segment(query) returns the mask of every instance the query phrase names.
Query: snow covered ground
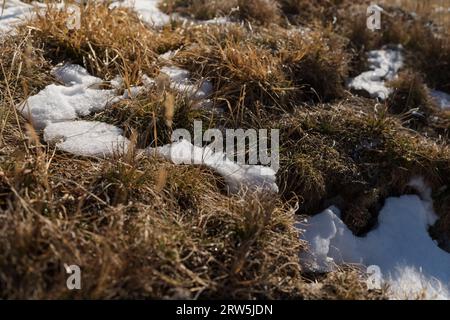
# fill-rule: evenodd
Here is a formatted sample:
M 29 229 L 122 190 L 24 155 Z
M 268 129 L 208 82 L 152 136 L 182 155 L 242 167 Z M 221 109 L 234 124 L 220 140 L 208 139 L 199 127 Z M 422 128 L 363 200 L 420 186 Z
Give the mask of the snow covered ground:
M 203 80 L 196 84 L 190 79 L 191 75 L 190 75 L 189 71 L 173 66 L 166 66 L 161 69 L 161 72 L 168 75 L 171 83 L 171 87 L 181 93 L 187 94 L 191 99 L 196 100 L 200 100 L 208 98 L 213 92 L 213 86 L 211 82 L 207 80 Z
M 122 130 L 112 125 L 100 122 L 79 120 L 77 121 L 67 121 L 48 124 L 44 131 L 44 140 L 49 143 L 55 143 L 58 149 L 80 156 L 103 157 L 122 153 L 126 151 L 130 142 L 122 134 Z
M 160 0 L 118 0 L 111 3 L 110 8 L 119 8 L 117 7 L 129 8 L 135 11 L 141 20 L 145 23 L 153 27 L 159 28 L 169 23 L 171 19 L 175 19 L 189 23 L 200 24 L 228 24 L 233 23 L 226 17 L 220 17 L 204 21 L 196 21 L 198 20 L 184 18 L 175 14 L 170 16 L 161 11 L 158 7 Z M 5 7 L 0 12 L 0 35 L 13 31 L 16 25 L 33 16 L 35 8 L 46 9 L 46 4 L 36 2 L 32 2 L 32 5 L 23 2 L 19 0 L 7 0 L 5 3 Z M 56 8 L 63 8 L 65 3 L 61 2 L 62 3 L 56 3 Z
M 45 8 L 45 4 L 35 2 L 30 5 L 18 0 L 7 0 L 2 11 L 1 7 L 3 2 L 0 2 L 0 34 L 13 31 L 14 27 L 27 19 L 32 17 L 34 13 L 34 7 Z M 122 0 L 118 1 L 114 1 L 111 5 L 111 8 L 118 7 L 125 7 L 133 9 L 139 16 L 142 21 L 156 27 L 160 27 L 170 22 L 170 17 L 162 12 L 158 7 L 159 0 Z M 62 3 L 59 7 L 63 7 Z
M 142 21 L 156 27 L 162 26 L 170 22 L 170 17 L 164 13 L 158 8 L 159 0 L 123 0 L 121 1 L 116 1 L 112 3 L 111 7 L 124 7 L 131 8 L 136 11 Z
M 304 231 L 303 238 L 310 243 L 310 252 L 302 257 L 307 267 L 313 270 L 330 271 L 338 264 L 349 263 L 380 266 L 384 280 L 390 284 L 391 298 L 450 298 L 450 254 L 440 249 L 428 234 L 428 228 L 436 222 L 430 198 L 424 192 L 421 197 L 410 195 L 387 199 L 384 208 L 380 211 L 378 226 L 364 237 L 355 237 L 341 219 L 339 210 L 333 207 L 316 216 L 309 219 L 306 225 L 297 225 Z M 80 156 L 108 157 L 116 153 L 125 152 L 130 142 L 119 128 L 105 123 L 80 120 L 80 117 L 102 110 L 115 100 L 132 98 L 126 94 L 119 96 L 117 88 L 120 84 L 119 78 L 111 90 L 100 89 L 103 80 L 90 75 L 82 67 L 74 65 L 63 65 L 54 69 L 53 74 L 60 83 L 50 85 L 18 107 L 37 129 L 43 129 L 45 141 L 55 144 L 58 149 Z M 158 154 L 177 164 L 201 164 L 213 169 L 224 177 L 232 193 L 244 186 L 278 192 L 275 173 L 270 168 L 259 166 L 243 166 L 231 161 L 222 153 L 215 153 L 208 147 L 203 148 L 197 147 L 186 141 L 177 141 L 159 148 L 145 150 L 148 155 Z M 369 92 L 369 96 L 383 100 L 392 92 L 385 85 L 386 81 L 392 80 L 403 65 L 401 48 L 383 48 L 369 52 L 370 71 L 365 72 L 350 81 L 348 85 L 353 90 Z M 160 71 L 169 77 L 172 89 L 185 93 L 193 100 L 204 101 L 212 94 L 212 84 L 206 80 L 198 82 L 193 81 L 189 72 L 169 64 Z M 127 0 L 114 2 L 112 6 L 123 6 L 135 9 L 143 21 L 153 26 L 162 26 L 170 21 L 170 17 L 157 8 L 158 0 Z M 31 15 L 32 6 L 17 0 L 8 0 L 0 18 L 0 34 L 12 31 L 16 25 Z M 437 100 L 442 108 L 450 107 L 450 95 L 432 90 L 431 95 Z M 156 81 L 147 77 L 143 83 L 148 86 L 153 85 Z M 218 19 L 216 23 L 228 23 L 226 19 Z M 133 88 L 135 94 L 141 88 Z M 170 60 L 169 54 L 163 58 Z
M 7 0 L 3 9 L 2 8 L 3 0 L 0 4 L 0 35 L 13 31 L 14 27 L 18 24 L 22 22 L 26 19 L 32 17 L 33 7 L 32 5 L 26 4 L 18 0 Z
M 130 142 L 127 138 L 122 135 L 122 130 L 114 126 L 99 122 L 77 120 L 81 117 L 102 110 L 118 100 L 130 98 L 142 89 L 138 87 L 132 88 L 134 93 L 129 98 L 128 89 L 123 96 L 118 95 L 118 88 L 105 90 L 98 87 L 105 81 L 99 78 L 91 76 L 85 69 L 78 65 L 67 64 L 56 67 L 52 72 L 55 77 L 63 85 L 55 84 L 49 85 L 43 90 L 30 98 L 18 107 L 24 116 L 29 119 L 36 129 L 44 129 L 44 140 L 49 143 L 54 143 L 58 149 L 80 156 L 109 157 L 115 154 L 126 152 Z M 227 159 L 224 153 L 214 153 L 209 147 L 201 148 L 192 145 L 186 141 L 178 141 L 171 144 L 155 149 L 146 150 L 148 155 L 158 154 L 177 164 L 185 164 L 204 165 L 214 170 L 223 176 L 228 185 L 230 192 L 237 192 L 243 187 L 278 192 L 275 173 L 272 169 L 261 166 L 252 166 L 240 165 Z M 197 82 L 191 81 L 189 71 L 174 67 L 165 67 L 160 71 L 168 76 L 172 88 L 198 102 L 208 97 L 212 91 L 212 84 L 204 80 Z M 157 82 L 153 79 L 146 77 L 144 83 L 150 86 Z M 119 87 L 122 81 L 119 77 L 111 82 L 113 86 Z
M 395 78 L 398 72 L 403 66 L 403 61 L 402 48 L 399 46 L 395 48 L 383 48 L 380 50 L 373 50 L 368 53 L 368 59 L 370 70 L 365 72 L 350 80 L 348 84 L 349 88 L 356 91 L 365 91 L 373 98 L 377 98 L 384 101 L 391 93 L 391 89 L 386 87 L 385 83 Z
M 444 92 L 436 90 L 430 90 L 430 94 L 432 98 L 436 101 L 437 105 L 442 109 L 450 109 L 450 94 L 448 94 Z
M 207 147 L 202 148 L 191 144 L 190 142 L 184 140 L 155 149 L 149 149 L 147 152 L 151 154 L 156 151 L 159 154 L 176 164 L 193 164 L 204 165 L 214 170 L 218 173 L 223 176 L 228 186 L 230 192 L 234 193 L 239 192 L 242 187 L 247 187 L 251 189 L 261 189 L 277 193 L 278 189 L 275 172 L 271 168 L 262 166 L 252 165 L 241 165 L 228 159 L 224 153 L 214 152 L 211 148 Z
M 54 68 L 53 73 L 57 79 L 63 83 L 63 85 L 53 84 L 48 86 L 36 95 L 30 97 L 19 108 L 23 115 L 30 120 L 36 129 L 43 129 L 50 123 L 73 120 L 80 116 L 85 116 L 95 111 L 99 111 L 105 108 L 108 104 L 116 95 L 114 90 L 105 90 L 97 89 L 96 85 L 101 84 L 103 80 L 89 75 L 85 69 L 76 65 L 65 65 Z
M 309 219 L 306 224 L 298 224 L 299 229 L 304 230 L 303 239 L 310 243 L 310 251 L 302 256 L 306 268 L 317 271 L 330 271 L 337 265 L 345 263 L 362 265 L 367 267 L 374 265 L 380 267 L 384 280 L 390 285 L 389 294 L 392 299 L 420 298 L 425 299 L 450 299 L 450 254 L 439 248 L 429 235 L 428 230 L 437 220 L 431 201 L 425 192 L 421 197 L 414 195 L 407 195 L 396 198 L 388 198 L 379 214 L 378 225 L 364 237 L 355 237 L 341 219 L 339 209 L 332 207 Z

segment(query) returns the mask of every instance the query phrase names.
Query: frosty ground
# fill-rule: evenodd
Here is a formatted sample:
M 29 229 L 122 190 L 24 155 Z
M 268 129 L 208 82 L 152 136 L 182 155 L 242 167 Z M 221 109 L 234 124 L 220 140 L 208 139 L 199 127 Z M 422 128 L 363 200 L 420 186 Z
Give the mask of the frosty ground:
M 442 3 L 412 6 L 407 0 L 398 6 L 383 4 L 383 28 L 376 32 L 366 29 L 366 9 L 370 2 L 265 0 L 231 1 L 133 1 L 89 2 L 82 7 L 80 28 L 69 30 L 67 6 L 48 2 L 28 4 L 16 0 L 4 2 L 0 23 L 2 47 L 0 85 L 1 95 L 0 214 L 0 297 L 8 298 L 229 298 L 378 299 L 449 299 L 450 275 L 450 152 L 448 145 L 450 47 L 447 16 Z M 209 128 L 280 129 L 281 170 L 277 171 L 260 165 L 241 165 L 205 145 L 200 147 L 185 141 L 171 141 L 171 132 L 181 127 L 192 131 L 194 120 L 201 119 Z M 64 289 L 64 263 L 81 265 L 85 287 L 80 293 Z M 368 290 L 366 268 L 372 265 L 380 266 L 384 286 Z

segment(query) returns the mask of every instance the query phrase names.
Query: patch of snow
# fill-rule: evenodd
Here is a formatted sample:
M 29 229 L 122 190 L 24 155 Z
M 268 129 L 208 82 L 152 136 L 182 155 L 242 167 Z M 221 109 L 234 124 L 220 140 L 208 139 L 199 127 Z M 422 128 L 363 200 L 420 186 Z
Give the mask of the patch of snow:
M 137 96 L 145 91 L 145 87 L 141 86 L 132 86 L 124 91 L 124 93 L 122 97 L 117 97 L 116 100 L 128 99 L 132 99 L 137 97 Z
M 213 92 L 213 84 L 208 80 L 204 79 L 197 81 L 192 80 L 190 71 L 173 66 L 166 66 L 161 69 L 161 73 L 166 75 L 170 83 L 170 87 L 181 94 L 185 95 L 194 102 L 192 107 L 199 108 L 210 109 L 213 104 L 209 98 Z M 144 74 L 141 79 L 144 87 L 152 87 L 156 85 L 156 80 Z
M 182 26 L 185 28 L 191 26 L 199 25 L 208 26 L 208 25 L 215 26 L 224 26 L 242 24 L 242 22 L 239 23 L 230 19 L 230 17 L 226 16 L 219 16 L 211 19 L 205 20 L 196 19 L 191 17 L 185 16 L 183 16 L 177 13 L 173 13 L 171 16 L 172 19 L 182 23 Z
M 202 79 L 199 81 L 194 81 L 191 77 L 191 73 L 187 70 L 175 66 L 171 64 L 171 60 L 176 56 L 179 50 L 169 51 L 159 56 L 160 59 L 168 64 L 159 71 L 163 74 L 167 75 L 170 83 L 170 87 L 180 93 L 185 95 L 194 101 L 193 107 L 199 109 L 210 109 L 213 104 L 209 98 L 213 92 L 213 86 L 212 82 L 206 79 Z M 141 79 L 145 86 L 152 86 L 157 82 L 145 75 Z
M 436 90 L 430 90 L 430 94 L 431 96 L 436 102 L 441 109 L 450 109 L 450 94 L 448 94 L 444 92 Z
M 446 7 L 438 6 L 440 7 L 435 7 L 434 10 L 436 13 L 450 13 L 450 7 Z
M 223 25 L 232 24 L 233 22 L 227 17 L 215 17 L 215 18 L 203 21 L 199 21 L 199 23 L 207 25 Z
M 190 78 L 190 72 L 184 69 L 179 68 L 174 66 L 166 66 L 161 69 L 162 73 L 166 74 L 169 78 L 171 83 L 171 87 L 178 92 L 183 93 L 187 95 L 194 100 L 201 100 L 205 99 L 212 94 L 213 90 L 213 86 L 211 82 L 207 80 L 203 80 L 197 83 L 193 83 Z
M 172 82 L 177 83 L 189 83 L 190 76 L 190 72 L 187 70 L 183 69 L 173 66 L 166 66 L 161 69 L 161 72 L 169 76 L 169 78 Z
M 86 87 L 101 83 L 103 82 L 102 79 L 93 76 L 88 73 L 86 69 L 85 69 L 79 65 L 69 64 L 64 64 L 56 67 L 51 71 L 52 75 L 59 81 L 63 83 L 64 85 L 69 86 L 78 85 L 76 84 L 83 85 Z
M 124 85 L 124 80 L 121 76 L 117 75 L 111 80 L 110 81 L 111 86 L 115 88 L 115 89 L 119 89 L 123 88 L 125 84 Z
M 408 184 L 409 187 L 411 187 L 416 190 L 419 194 L 422 200 L 424 200 L 424 204 L 432 204 L 433 199 L 432 198 L 432 192 L 431 188 L 427 185 L 423 177 L 419 176 L 417 176 L 412 178 Z M 429 222 L 429 224 L 434 224 L 435 220 L 431 221 L 433 222 Z M 432 209 L 428 212 L 434 213 Z
M 112 125 L 100 122 L 90 121 L 68 121 L 49 124 L 44 131 L 44 140 L 49 143 L 55 143 L 58 149 L 80 156 L 104 157 L 108 157 L 118 153 L 122 153 L 126 151 L 130 142 L 122 134 L 122 130 Z
M 143 91 L 146 87 L 133 87 L 126 90 L 122 97 L 115 92 L 123 86 L 123 79 L 117 77 L 110 81 L 115 90 L 102 90 L 97 88 L 103 83 L 102 79 L 91 76 L 85 69 L 77 65 L 66 64 L 55 68 L 52 73 L 63 85 L 50 85 L 36 95 L 29 98 L 19 107 L 24 116 L 30 120 L 36 129 L 44 129 L 44 140 L 49 143 L 55 143 L 58 149 L 80 156 L 107 157 L 127 150 L 130 141 L 122 135 L 122 130 L 114 126 L 100 122 L 75 120 L 79 117 L 102 110 L 110 104 L 119 100 L 134 97 Z M 268 190 L 278 192 L 275 173 L 270 167 L 241 165 L 227 159 L 224 153 L 216 153 L 210 148 L 195 147 L 185 140 L 158 148 L 156 152 L 177 164 L 199 164 L 208 166 L 223 176 L 228 185 L 231 192 L 237 192 L 244 186 L 254 189 Z M 188 71 L 174 67 L 166 67 L 161 71 L 166 73 L 174 89 L 188 94 L 199 103 L 208 103 L 204 98 L 209 96 L 213 86 L 206 81 L 199 85 L 193 84 Z M 155 80 L 143 75 L 142 80 L 145 85 L 155 85 Z M 146 151 L 151 156 L 152 148 Z
M 377 227 L 364 237 L 355 237 L 340 218 L 339 210 L 331 208 L 309 219 L 308 224 L 297 226 L 305 231 L 302 237 L 310 243 L 310 252 L 300 255 L 306 267 L 312 270 L 321 271 L 331 271 L 336 264 L 350 263 L 368 266 L 375 265 L 379 266 L 385 279 L 390 286 L 390 295 L 392 299 L 416 298 L 420 295 L 425 298 L 432 299 L 450 299 L 450 254 L 439 248 L 429 235 L 428 229 L 436 220 L 436 216 L 432 209 L 432 204 L 414 195 L 407 195 L 400 197 L 387 199 L 384 207 L 380 213 Z M 416 185 L 421 183 L 414 181 Z
M 160 55 L 159 58 L 163 60 L 169 61 L 173 59 L 178 53 L 181 50 L 179 49 L 175 50 L 172 50 L 168 51 L 165 53 Z
M 185 140 L 182 140 L 165 146 L 154 149 L 151 148 L 146 151 L 150 154 L 156 153 L 171 161 L 176 164 L 195 165 L 203 165 L 212 169 L 221 175 L 225 180 L 231 193 L 236 193 L 240 191 L 242 187 L 269 191 L 274 192 L 278 192 L 275 173 L 271 168 L 262 166 L 250 165 L 241 165 L 228 159 L 224 153 L 219 153 L 208 147 L 198 147 Z
M 12 31 L 14 27 L 21 23 L 28 18 L 32 17 L 33 13 L 33 6 L 22 2 L 18 0 L 7 0 L 3 9 L 2 10 L 3 1 L 0 2 L 0 35 L 5 34 Z
M 148 76 L 149 75 L 144 74 L 143 76 L 142 74 L 141 80 L 145 87 L 151 87 L 156 85 L 156 81 Z
M 396 48 L 392 49 L 384 48 L 380 50 L 373 50 L 368 53 L 368 61 L 370 65 L 370 71 L 366 71 L 349 81 L 348 86 L 351 89 L 358 91 L 365 91 L 373 98 L 377 98 L 381 100 L 385 100 L 391 94 L 392 90 L 386 87 L 385 82 L 388 81 L 393 80 L 398 72 L 403 66 L 404 61 L 400 45 Z
M 116 1 L 111 4 L 111 8 L 118 7 L 125 7 L 133 9 L 139 16 L 142 21 L 156 27 L 160 27 L 170 22 L 170 16 L 162 12 L 158 7 L 160 0 L 126 0 L 122 1 Z
M 31 19 L 35 17 L 37 12 L 43 13 L 48 7 L 49 5 L 56 9 L 61 10 L 67 8 L 64 2 L 47 3 L 43 3 L 34 1 L 30 4 L 25 3 L 19 0 L 5 0 L 4 7 L 2 10 L 3 0 L 0 0 L 0 35 L 8 33 L 14 33 L 16 27 L 27 20 Z
M 102 82 L 102 80 L 89 75 L 86 70 L 79 66 L 75 65 L 64 65 L 54 69 L 53 72 L 57 79 L 66 85 L 57 85 L 53 84 L 48 86 L 37 94 L 28 98 L 25 102 L 18 107 L 24 116 L 30 120 L 36 129 L 42 129 L 51 123 L 73 120 L 80 116 L 85 116 L 93 112 L 102 110 L 111 103 L 116 96 L 116 90 L 105 90 L 95 89 L 91 86 Z

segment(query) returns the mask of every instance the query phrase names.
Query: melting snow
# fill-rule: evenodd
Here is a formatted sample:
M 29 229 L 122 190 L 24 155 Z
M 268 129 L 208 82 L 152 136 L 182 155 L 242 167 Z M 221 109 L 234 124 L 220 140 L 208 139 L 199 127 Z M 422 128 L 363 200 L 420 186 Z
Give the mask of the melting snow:
M 133 9 L 139 16 L 141 20 L 153 26 L 160 27 L 170 22 L 170 17 L 162 12 L 158 7 L 160 0 L 122 0 L 120 1 L 115 1 L 111 4 L 111 8 L 120 7 L 125 7 Z M 33 16 L 33 6 L 18 0 L 7 0 L 4 9 L 2 10 L 3 1 L 0 2 L 0 34 L 12 31 L 16 25 Z M 46 4 L 36 3 L 33 4 L 41 8 L 45 8 Z M 58 8 L 63 7 L 64 3 L 57 3 Z
M 132 8 L 139 16 L 141 20 L 151 25 L 158 27 L 162 26 L 170 22 L 170 16 L 162 12 L 158 7 L 160 0 L 127 0 L 123 1 L 116 1 L 112 3 L 111 7 L 125 7 Z
M 104 109 L 112 99 L 116 97 L 115 90 L 104 90 L 96 89 L 95 85 L 101 83 L 101 79 L 93 77 L 88 74 L 86 70 L 79 66 L 69 64 L 54 69 L 53 73 L 58 80 L 64 83 L 64 85 L 50 85 L 36 95 L 29 97 L 19 108 L 23 115 L 31 121 L 36 129 L 43 129 L 50 123 L 73 120 L 80 116 L 86 116 L 92 112 Z
M 28 118 L 36 129 L 44 129 L 44 141 L 51 143 L 55 143 L 57 148 L 76 155 L 102 157 L 110 156 L 116 152 L 123 152 L 129 144 L 128 140 L 122 136 L 122 132 L 119 128 L 100 122 L 78 121 L 69 121 L 103 109 L 112 102 L 122 98 L 116 95 L 116 90 L 103 90 L 96 88 L 102 83 L 102 79 L 91 76 L 85 69 L 78 65 L 67 64 L 53 68 L 52 73 L 63 85 L 51 84 L 36 95 L 29 98 L 18 107 L 24 116 Z M 131 94 L 135 91 L 133 87 Z M 128 94 L 126 91 L 125 98 Z
M 0 35 L 11 31 L 15 28 L 14 27 L 22 22 L 26 19 L 32 17 L 33 6 L 22 2 L 18 0 L 8 0 L 5 2 L 5 6 L 2 11 L 3 0 L 0 3 Z
M 436 102 L 441 109 L 450 109 L 450 94 L 448 94 L 444 92 L 436 90 L 430 90 L 430 94 L 431 96 Z
M 160 59 L 164 61 L 169 61 L 173 59 L 178 53 L 181 50 L 179 49 L 175 50 L 172 50 L 168 51 L 165 53 L 160 55 L 159 58 Z
M 380 267 L 385 280 L 390 286 L 390 296 L 394 299 L 399 298 L 450 299 L 450 254 L 439 248 L 429 235 L 428 228 L 435 223 L 437 218 L 433 211 L 431 202 L 422 200 L 417 195 L 406 195 L 401 197 L 387 199 L 384 207 L 380 213 L 377 227 L 364 237 L 355 237 L 341 219 L 339 211 L 333 207 L 316 216 L 310 218 L 307 225 L 298 225 L 302 229 L 306 229 L 302 237 L 310 243 L 310 253 L 302 254 L 302 260 L 307 261 L 304 265 L 313 270 L 330 271 L 337 264 L 348 263 L 361 264 L 367 266 L 376 265 Z
M 112 125 L 100 122 L 90 121 L 68 121 L 49 124 L 44 131 L 44 140 L 49 143 L 55 143 L 58 149 L 80 156 L 105 157 L 111 156 L 114 154 L 125 152 L 129 144 L 129 140 L 122 135 L 122 130 Z
M 44 129 L 44 141 L 51 143 L 55 143 L 57 148 L 70 153 L 81 156 L 106 157 L 126 151 L 130 142 L 122 134 L 122 130 L 114 126 L 100 122 L 75 120 L 79 117 L 104 109 L 111 103 L 120 99 L 133 97 L 143 90 L 143 87 L 133 87 L 122 96 L 116 96 L 116 90 L 102 90 L 97 87 L 102 83 L 102 79 L 91 76 L 85 69 L 77 65 L 66 64 L 55 68 L 52 73 L 63 85 L 50 85 L 36 95 L 29 98 L 19 108 L 25 117 L 29 119 L 37 129 Z M 224 153 L 214 153 L 212 149 L 195 147 L 186 141 L 182 141 L 156 149 L 157 153 L 178 164 L 203 164 L 213 169 L 223 176 L 228 184 L 231 192 L 238 192 L 243 185 L 250 188 L 270 190 L 278 193 L 278 188 L 275 182 L 275 172 L 269 167 L 240 165 L 227 159 Z M 201 85 L 197 85 L 190 81 L 190 72 L 174 67 L 166 67 L 161 71 L 167 74 L 173 88 L 189 95 L 194 99 L 201 100 L 211 94 L 212 86 L 209 82 L 203 81 Z M 111 82 L 116 88 L 121 86 L 122 80 L 118 76 Z M 144 84 L 151 85 L 156 84 L 154 80 L 144 76 L 143 80 Z
M 87 87 L 93 85 L 101 83 L 102 79 L 92 76 L 88 73 L 86 69 L 85 69 L 79 65 L 67 64 L 55 67 L 52 71 L 53 76 L 54 75 L 56 79 L 66 85 L 75 85 L 79 84 Z
M 385 82 L 394 79 L 398 71 L 403 65 L 403 57 L 400 46 L 394 49 L 390 49 L 384 48 L 380 50 L 376 50 L 368 52 L 368 60 L 371 70 L 364 72 L 358 76 L 350 80 L 348 87 L 351 89 L 358 91 L 365 91 L 373 98 L 377 98 L 384 100 L 388 97 L 392 90 L 385 86 Z
M 227 17 L 217 17 L 204 21 L 198 21 L 198 23 L 209 25 L 223 25 L 232 24 L 233 22 Z
M 181 93 L 187 94 L 191 98 L 195 100 L 201 100 L 206 98 L 212 94 L 213 90 L 213 86 L 211 82 L 207 80 L 200 81 L 199 83 L 195 84 L 191 81 L 190 76 L 190 72 L 186 70 L 173 66 L 166 66 L 161 69 L 161 72 L 169 76 L 171 83 L 171 87 Z
M 228 159 L 224 153 L 220 153 L 214 152 L 210 147 L 198 147 L 185 140 L 181 140 L 172 144 L 157 148 L 155 152 L 176 164 L 200 165 L 204 165 L 214 170 L 222 176 L 223 176 L 229 188 L 230 192 L 235 193 L 239 191 L 243 186 L 251 189 L 260 189 L 274 192 L 278 192 L 275 173 L 271 168 L 262 166 L 241 165 Z M 153 154 L 156 149 L 148 149 L 148 153 Z

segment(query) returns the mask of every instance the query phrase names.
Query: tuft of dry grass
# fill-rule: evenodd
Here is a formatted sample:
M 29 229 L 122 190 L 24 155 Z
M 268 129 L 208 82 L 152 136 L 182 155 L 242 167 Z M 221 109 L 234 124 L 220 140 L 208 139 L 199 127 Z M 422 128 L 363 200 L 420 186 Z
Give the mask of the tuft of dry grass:
M 36 93 L 52 81 L 47 72 L 51 69 L 51 64 L 45 59 L 43 50 L 32 45 L 32 33 L 27 31 L 22 33 L 16 37 L 7 37 L 0 39 L 1 50 L 0 51 L 0 91 L 2 103 L 13 104 L 19 102 L 19 99 L 25 96 Z M 0 114 L 2 114 L 8 110 L 1 109 Z
M 373 290 L 368 292 L 363 280 L 365 279 L 367 275 L 357 268 L 352 266 L 347 266 L 336 271 L 323 275 L 309 284 L 308 289 L 305 293 L 305 299 L 312 299 L 343 300 L 380 300 L 387 299 L 386 292 L 388 288 L 383 288 L 379 290 Z
M 170 14 L 175 12 L 195 19 L 203 20 L 207 20 L 219 17 L 227 17 L 233 20 L 240 20 L 262 25 L 268 25 L 282 22 L 281 12 L 277 0 L 215 0 L 211 1 L 205 0 L 164 0 L 160 6 L 163 11 Z
M 161 32 L 157 32 L 150 29 L 140 21 L 134 12 L 123 8 L 109 9 L 107 5 L 90 2 L 87 6 L 82 8 L 80 29 L 69 30 L 66 24 L 68 13 L 53 7 L 38 16 L 25 27 L 33 34 L 33 46 L 44 50 L 46 59 L 54 64 L 64 61 L 70 61 L 85 66 L 91 74 L 108 80 L 118 75 L 122 76 L 128 86 L 139 82 L 141 74 L 145 73 L 151 76 L 157 73 L 156 61 L 159 54 L 175 48 L 181 45 L 181 37 L 168 26 Z
M 270 49 L 251 41 L 251 34 L 242 26 L 230 26 L 225 29 L 220 26 L 207 26 L 203 28 L 194 29 L 192 38 L 196 39 L 196 44 L 187 48 L 178 54 L 177 59 L 180 63 L 195 73 L 212 80 L 216 91 L 216 96 L 227 102 L 226 106 L 240 113 L 239 108 L 244 108 L 249 101 L 259 101 L 265 104 L 272 104 L 276 101 L 283 101 L 283 98 L 291 88 L 290 83 L 281 69 L 281 61 L 279 57 L 273 55 Z
M 409 70 L 405 70 L 399 74 L 397 78 L 390 82 L 389 85 L 394 91 L 389 98 L 387 104 L 390 112 L 399 116 L 403 123 L 403 125 L 418 131 L 422 130 L 424 127 L 429 128 L 434 119 L 440 115 L 439 109 L 432 100 L 429 95 L 429 91 L 427 87 L 424 83 L 421 76 L 416 72 Z
M 201 168 L 178 167 L 157 159 L 142 158 L 132 154 L 108 161 L 77 159 L 47 149 L 30 135 L 26 149 L 19 146 L 13 151 L 3 155 L 0 170 L 1 235 L 0 240 L 0 297 L 5 298 L 219 298 L 270 298 L 298 296 L 301 283 L 298 253 L 302 245 L 294 228 L 294 215 L 292 209 L 279 202 L 250 193 L 229 197 L 220 191 L 220 182 L 210 172 Z M 83 290 L 76 293 L 68 291 L 65 286 L 64 263 L 80 265 L 83 276 Z M 167 172 L 163 184 L 157 180 L 159 170 Z
M 338 105 L 324 105 L 306 108 L 284 118 L 280 126 L 284 143 L 281 154 L 282 166 L 279 176 L 279 184 L 283 189 L 284 197 L 289 198 L 293 196 L 302 200 L 300 211 L 307 214 L 313 214 L 321 211 L 332 204 L 338 205 L 343 211 L 343 219 L 354 233 L 360 235 L 370 230 L 376 222 L 377 215 L 386 197 L 406 193 L 409 180 L 416 176 L 423 176 L 435 191 L 447 185 L 450 167 L 450 150 L 448 146 L 436 143 L 433 139 L 405 129 L 398 120 L 389 116 L 382 110 L 374 114 L 364 103 L 359 105 L 357 100 Z M 442 219 L 446 219 L 447 211 L 441 211 Z
M 174 128 L 184 128 L 193 131 L 194 120 L 204 120 L 208 123 L 216 123 L 209 118 L 210 112 L 195 107 L 195 102 L 191 101 L 182 94 L 178 94 L 170 91 L 161 91 L 156 88 L 149 88 L 135 98 L 121 101 L 102 111 L 88 117 L 87 119 L 109 123 L 119 127 L 124 130 L 124 135 L 130 138 L 134 132 L 137 136 L 137 148 L 143 148 L 161 146 L 171 142 L 171 135 Z M 173 103 L 169 114 L 166 107 L 167 97 L 171 97 Z
M 450 91 L 449 85 L 450 81 L 448 77 L 449 72 L 450 36 L 448 29 L 443 25 L 442 20 L 432 14 L 434 5 L 438 5 L 440 1 L 428 1 L 421 5 L 414 1 L 402 1 L 401 6 L 396 6 L 391 2 L 387 2 L 382 6 L 384 10 L 381 19 L 381 30 L 373 32 L 366 27 L 366 14 L 367 4 L 363 1 L 352 4 L 345 3 L 337 10 L 337 22 L 334 28 L 335 32 L 349 39 L 349 49 L 355 53 L 353 63 L 354 73 L 360 72 L 364 67 L 363 55 L 365 51 L 380 48 L 384 45 L 395 44 L 401 44 L 407 51 L 407 66 L 419 73 L 430 87 L 446 91 Z M 418 11 L 411 11 L 414 6 Z
M 238 0 L 239 16 L 242 19 L 260 24 L 267 25 L 281 23 L 282 21 L 281 12 L 278 4 L 276 0 Z
M 344 50 L 343 40 L 334 34 L 323 31 L 293 31 L 274 27 L 270 29 L 253 27 L 251 31 L 243 26 L 232 25 L 226 26 L 202 26 L 192 29 L 190 36 L 194 44 L 181 50 L 176 58 L 180 64 L 190 69 L 193 73 L 211 79 L 215 86 L 216 99 L 234 114 L 241 115 L 246 110 L 259 113 L 259 108 L 268 108 L 273 110 L 288 109 L 300 101 L 338 99 L 343 93 L 343 87 L 347 72 L 348 57 Z
M 396 114 L 399 114 L 407 112 L 413 109 L 424 114 L 428 114 L 432 111 L 436 111 L 436 107 L 433 108 L 432 101 L 430 101 L 427 88 L 419 74 L 409 70 L 400 73 L 397 78 L 390 82 L 389 86 L 394 90 L 393 94 L 390 96 L 388 104 L 390 111 Z
M 207 20 L 215 18 L 221 16 L 227 16 L 231 13 L 232 9 L 237 6 L 237 0 L 226 1 L 220 0 L 165 0 L 161 2 L 160 7 L 163 11 L 169 14 L 178 13 L 184 16 L 188 16 L 195 19 L 203 20 Z
M 312 97 L 321 101 L 328 101 L 337 99 L 343 97 L 344 83 L 348 76 L 348 67 L 350 59 L 350 55 L 345 51 L 346 41 L 326 28 L 315 32 L 306 30 L 299 32 L 294 32 L 284 39 L 281 40 L 283 44 L 280 48 L 280 52 L 282 59 L 282 63 L 290 80 L 294 83 L 296 87 L 304 91 L 304 98 Z M 298 98 L 295 103 L 299 103 Z
M 277 0 L 282 10 L 290 19 L 295 24 L 305 25 L 315 21 L 319 21 L 331 23 L 333 19 L 333 15 L 336 13 L 337 9 L 350 2 L 343 0 L 318 0 L 313 2 L 306 0 Z M 357 1 L 351 1 L 350 3 L 364 3 L 364 0 L 359 0 Z

